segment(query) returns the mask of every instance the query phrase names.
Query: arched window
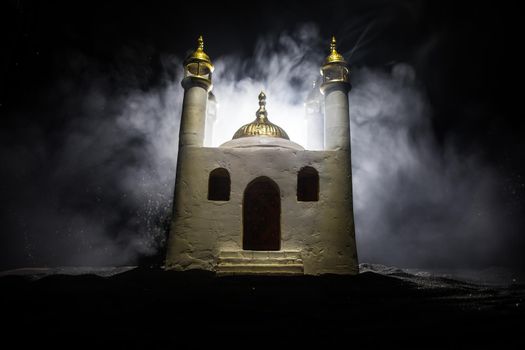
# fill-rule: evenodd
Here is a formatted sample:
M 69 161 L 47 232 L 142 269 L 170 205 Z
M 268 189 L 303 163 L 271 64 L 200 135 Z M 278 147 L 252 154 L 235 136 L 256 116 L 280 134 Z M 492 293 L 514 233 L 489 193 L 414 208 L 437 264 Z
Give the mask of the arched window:
M 208 189 L 208 200 L 221 201 L 229 201 L 230 197 L 230 192 L 231 182 L 229 173 L 226 169 L 222 168 L 217 168 L 210 172 L 209 178 Z
M 298 174 L 297 187 L 297 201 L 319 201 L 319 176 L 317 170 L 312 167 L 306 166 L 301 169 Z

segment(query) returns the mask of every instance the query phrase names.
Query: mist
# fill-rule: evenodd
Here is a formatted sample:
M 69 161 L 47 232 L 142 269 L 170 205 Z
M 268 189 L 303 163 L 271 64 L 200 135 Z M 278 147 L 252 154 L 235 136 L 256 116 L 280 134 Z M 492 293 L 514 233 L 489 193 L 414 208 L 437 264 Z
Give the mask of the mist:
M 6 188 L 17 188 L 6 197 L 9 252 L 4 255 L 4 265 L 18 266 L 43 265 L 132 265 L 151 257 L 162 260 L 171 211 L 183 90 L 179 83 L 182 78 L 182 56 L 160 55 L 162 78 L 148 87 L 141 86 L 140 73 L 149 63 L 135 61 L 133 48 L 120 55 L 127 60 L 109 70 L 79 54 L 70 58 L 66 74 L 47 98 L 57 103 L 66 122 L 53 130 L 45 129 L 36 123 L 23 126 L 27 141 L 21 146 L 1 147 L 7 179 Z M 352 90 L 349 95 L 351 123 L 354 205 L 359 261 L 407 267 L 482 267 L 511 264 L 514 258 L 512 225 L 502 212 L 497 189 L 498 173 L 481 155 L 457 149 L 452 138 L 438 143 L 431 123 L 432 109 L 415 69 L 404 62 L 395 62 L 385 67 L 351 67 Z M 259 38 L 253 56 L 245 57 L 235 54 L 218 57 L 208 52 L 216 68 L 213 79 L 214 90 L 219 106 L 211 147 L 228 141 L 240 126 L 253 120 L 257 106 L 257 95 L 262 89 L 266 93 L 269 119 L 285 129 L 293 141 L 306 147 L 306 128 L 303 103 L 327 53 L 328 38 L 322 38 L 316 25 L 306 23 L 295 32 Z M 339 39 L 341 51 L 348 58 L 354 43 Z

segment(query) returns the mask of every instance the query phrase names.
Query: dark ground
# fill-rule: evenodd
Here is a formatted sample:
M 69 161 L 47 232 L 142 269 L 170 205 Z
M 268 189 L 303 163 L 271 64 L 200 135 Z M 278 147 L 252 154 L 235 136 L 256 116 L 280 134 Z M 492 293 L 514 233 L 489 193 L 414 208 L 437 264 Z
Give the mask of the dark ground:
M 38 279 L 33 275 L 4 275 L 0 280 L 3 339 L 11 339 L 22 345 L 37 344 L 65 345 L 69 348 L 111 344 L 144 348 L 176 348 L 183 343 L 189 343 L 196 347 L 204 343 L 228 343 L 239 346 L 304 342 L 332 347 L 338 343 L 352 349 L 354 345 L 373 348 L 399 345 L 403 348 L 439 348 L 474 347 L 521 348 L 525 345 L 524 308 L 525 285 L 486 286 L 437 277 L 422 277 L 395 270 L 380 273 L 368 271 L 355 276 L 249 277 L 218 277 L 206 272 L 166 272 L 159 269 L 137 268 L 108 277 L 86 274 L 76 275 L 54 274 Z

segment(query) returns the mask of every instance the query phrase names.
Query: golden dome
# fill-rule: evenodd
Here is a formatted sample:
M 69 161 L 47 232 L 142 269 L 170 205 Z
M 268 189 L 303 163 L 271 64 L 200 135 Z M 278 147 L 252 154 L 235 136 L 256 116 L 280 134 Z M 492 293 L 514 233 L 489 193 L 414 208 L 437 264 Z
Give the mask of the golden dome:
M 263 91 L 259 95 L 259 108 L 256 113 L 256 119 L 252 122 L 241 127 L 234 135 L 232 139 L 236 139 L 244 137 L 257 136 L 261 136 L 274 137 L 281 138 L 289 140 L 287 133 L 280 127 L 270 122 L 267 117 L 267 112 L 265 108 L 266 102 L 266 96 Z
M 204 51 L 204 43 L 202 35 L 198 37 L 198 45 L 197 49 L 186 58 L 183 65 L 187 66 L 192 63 L 199 63 L 205 65 L 209 67 L 210 71 L 213 71 L 213 65 L 210 58 L 209 57 Z
M 344 58 L 341 54 L 337 52 L 336 47 L 336 41 L 335 36 L 332 36 L 332 38 L 330 46 L 330 54 L 325 60 L 324 64 L 337 63 L 342 63 L 346 64 L 346 62 Z

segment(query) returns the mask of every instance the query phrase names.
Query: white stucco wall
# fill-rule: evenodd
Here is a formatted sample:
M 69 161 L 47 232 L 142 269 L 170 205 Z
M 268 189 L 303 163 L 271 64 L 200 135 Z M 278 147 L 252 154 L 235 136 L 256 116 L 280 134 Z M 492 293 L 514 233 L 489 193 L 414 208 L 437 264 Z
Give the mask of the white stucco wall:
M 281 196 L 281 250 L 300 250 L 304 263 L 304 274 L 338 273 L 343 274 L 357 274 L 357 258 L 353 217 L 350 155 L 348 150 L 334 151 L 308 151 L 277 147 L 217 148 L 185 147 L 183 152 L 179 153 L 179 165 L 174 206 L 174 215 L 167 249 L 166 268 L 179 270 L 196 269 L 215 270 L 219 251 L 242 250 L 242 204 L 244 190 L 251 181 L 260 176 L 267 176 L 278 184 Z M 297 172 L 304 166 L 314 167 L 319 173 L 320 189 L 319 202 L 297 202 Z M 207 200 L 209 173 L 218 166 L 227 169 L 231 178 L 231 192 L 229 202 Z

